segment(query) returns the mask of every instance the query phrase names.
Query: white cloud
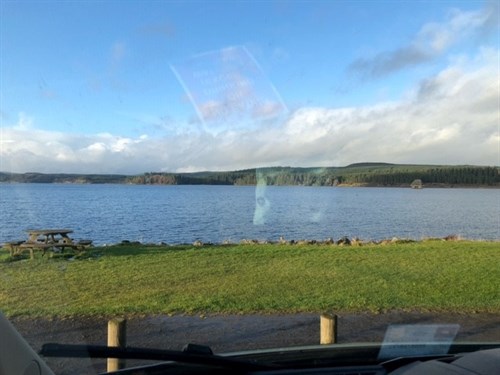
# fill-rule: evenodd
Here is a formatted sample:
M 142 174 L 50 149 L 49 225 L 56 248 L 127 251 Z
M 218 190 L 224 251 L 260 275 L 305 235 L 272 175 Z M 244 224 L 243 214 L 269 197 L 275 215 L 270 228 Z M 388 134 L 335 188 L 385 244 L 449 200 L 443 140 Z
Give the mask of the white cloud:
M 414 66 L 434 59 L 442 54 L 452 46 L 470 37 L 478 37 L 498 27 L 498 6 L 491 2 L 482 9 L 475 11 L 463 11 L 456 9 L 450 11 L 446 20 L 441 23 L 430 23 L 423 25 L 419 32 L 405 45 L 393 50 L 383 51 L 374 56 L 365 58 L 358 58 L 349 65 L 348 70 L 359 75 L 364 78 L 379 78 L 408 67 Z
M 107 148 L 105 144 L 101 142 L 95 142 L 97 143 L 93 143 L 85 148 L 83 149 L 88 151 L 91 153 L 101 153 L 105 152 Z
M 458 57 L 448 67 L 437 74 L 422 81 L 400 100 L 371 106 L 344 108 L 302 108 L 291 114 L 285 121 L 244 130 L 231 127 L 226 131 L 216 133 L 190 129 L 160 139 L 142 135 L 135 138 L 105 133 L 92 135 L 67 134 L 36 129 L 36 120 L 21 113 L 17 123 L 2 128 L 0 148 L 0 170 L 22 172 L 139 173 L 154 171 L 229 170 L 276 165 L 313 166 L 340 165 L 363 161 L 381 161 L 399 163 L 464 164 L 494 165 L 500 162 L 499 110 L 498 105 L 500 97 L 498 67 L 499 50 L 482 49 L 475 58 Z
M 423 26 L 416 38 L 416 43 L 426 49 L 438 53 L 442 52 L 458 41 L 476 32 L 484 26 L 489 19 L 492 10 L 488 8 L 475 11 L 469 11 L 451 10 L 447 22 L 441 23 L 429 23 Z
M 28 116 L 24 113 L 20 113 L 19 116 L 18 121 L 14 128 L 22 131 L 23 130 L 30 130 L 33 126 L 33 118 L 29 116 Z

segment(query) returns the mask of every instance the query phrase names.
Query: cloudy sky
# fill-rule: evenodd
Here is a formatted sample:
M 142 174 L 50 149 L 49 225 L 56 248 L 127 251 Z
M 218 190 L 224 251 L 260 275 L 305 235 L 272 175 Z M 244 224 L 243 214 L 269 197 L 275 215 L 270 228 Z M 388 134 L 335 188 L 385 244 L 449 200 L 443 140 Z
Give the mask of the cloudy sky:
M 154 171 L 230 170 L 268 166 L 339 166 L 366 161 L 406 163 L 500 165 L 500 10 L 497 1 L 311 1 L 213 2 L 108 1 L 0 1 L 0 172 L 118 173 L 133 174 Z

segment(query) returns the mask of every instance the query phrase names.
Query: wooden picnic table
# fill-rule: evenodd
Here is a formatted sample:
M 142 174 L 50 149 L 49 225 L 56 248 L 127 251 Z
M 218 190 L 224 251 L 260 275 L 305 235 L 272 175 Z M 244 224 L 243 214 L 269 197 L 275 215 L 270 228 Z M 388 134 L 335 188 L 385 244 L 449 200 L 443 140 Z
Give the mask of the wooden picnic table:
M 29 238 L 27 243 L 42 243 L 46 244 L 57 243 L 72 243 L 71 239 L 68 235 L 69 233 L 73 233 L 73 230 L 67 229 L 49 229 L 45 230 L 27 230 Z
M 27 230 L 28 236 L 28 241 L 17 243 L 13 250 L 19 249 L 22 253 L 22 250 L 29 250 L 31 259 L 34 259 L 34 250 L 42 250 L 42 257 L 47 250 L 64 252 L 65 249 L 69 248 L 75 250 L 83 250 L 91 245 L 92 241 L 88 240 L 84 240 L 76 242 L 68 236 L 74 231 L 67 229 L 43 229 L 41 230 Z

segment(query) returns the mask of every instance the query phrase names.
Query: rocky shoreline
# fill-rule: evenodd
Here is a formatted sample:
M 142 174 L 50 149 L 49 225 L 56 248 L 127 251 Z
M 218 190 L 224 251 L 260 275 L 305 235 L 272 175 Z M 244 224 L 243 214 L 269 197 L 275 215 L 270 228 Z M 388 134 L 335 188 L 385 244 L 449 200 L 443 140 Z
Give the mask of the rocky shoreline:
M 408 243 L 433 240 L 440 241 L 457 241 L 468 240 L 453 234 L 440 238 L 428 238 L 420 240 L 405 238 L 392 237 L 391 239 L 375 240 L 363 240 L 357 237 L 350 238 L 346 236 L 343 236 L 336 240 L 333 238 L 328 238 L 323 241 L 319 240 L 296 239 L 287 240 L 282 235 L 278 241 L 247 239 L 243 239 L 237 243 L 226 241 L 221 243 L 203 242 L 199 240 L 194 241 L 191 245 L 196 247 L 224 245 L 235 245 L 239 244 L 248 245 L 276 244 L 287 245 L 327 245 L 350 246 L 375 245 L 384 245 L 392 243 Z M 142 245 L 146 245 L 139 242 L 132 242 L 125 240 L 120 243 L 123 245 L 129 244 Z M 169 245 L 166 243 L 162 243 L 159 245 Z

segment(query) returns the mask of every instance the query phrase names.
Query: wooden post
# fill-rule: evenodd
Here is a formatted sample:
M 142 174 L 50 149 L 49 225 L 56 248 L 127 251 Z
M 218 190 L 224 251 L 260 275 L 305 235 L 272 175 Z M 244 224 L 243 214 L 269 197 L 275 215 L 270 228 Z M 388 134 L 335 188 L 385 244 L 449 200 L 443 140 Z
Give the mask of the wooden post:
M 121 318 L 108 321 L 108 347 L 117 347 L 126 348 L 126 319 Z M 125 367 L 125 359 L 109 358 L 107 360 L 107 372 L 116 371 Z
M 337 343 L 337 315 L 324 313 L 320 318 L 320 344 L 333 344 Z

